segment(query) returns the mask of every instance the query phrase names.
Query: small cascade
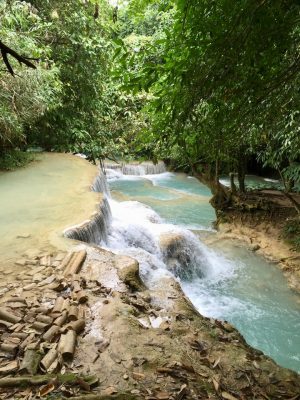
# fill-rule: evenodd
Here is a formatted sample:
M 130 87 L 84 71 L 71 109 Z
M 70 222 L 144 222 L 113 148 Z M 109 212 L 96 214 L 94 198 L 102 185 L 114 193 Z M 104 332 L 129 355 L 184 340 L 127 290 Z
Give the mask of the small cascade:
M 93 184 L 92 186 L 92 190 L 96 192 L 100 192 L 101 193 L 107 197 L 110 197 L 110 193 L 105 175 L 101 169 L 99 169 L 99 173 L 95 179 Z
M 129 164 L 123 163 L 118 164 L 116 163 L 112 163 L 104 162 L 104 166 L 106 170 L 111 170 L 116 171 L 124 175 L 134 175 L 138 176 L 159 174 L 165 172 L 166 172 L 166 167 L 164 162 L 160 161 L 156 164 L 150 161 L 146 161 L 141 163 L 127 163 Z
M 99 244 L 107 241 L 110 222 L 111 220 L 111 211 L 108 199 L 110 197 L 110 193 L 105 175 L 100 168 L 99 173 L 95 179 L 92 186 L 92 190 L 103 194 L 99 207 L 99 211 L 94 214 L 90 220 L 86 221 L 79 225 L 69 228 L 64 232 L 64 236 L 73 239 L 89 243 L 95 244 Z
M 108 231 L 111 218 L 111 212 L 109 204 L 107 198 L 103 197 L 99 207 L 99 211 L 95 213 L 91 219 L 79 225 L 69 228 L 64 232 L 64 236 L 68 238 L 77 240 L 93 244 L 98 244 L 102 242 L 106 242 L 108 237 Z
M 169 224 L 164 223 L 156 212 L 149 207 L 136 201 L 125 201 L 120 203 L 110 199 L 109 201 L 113 216 L 109 231 L 108 237 L 105 247 L 117 253 L 127 255 L 137 259 L 140 265 L 140 269 L 141 277 L 149 287 L 156 284 L 162 276 L 172 275 L 180 279 L 191 280 L 195 278 L 201 278 L 212 275 L 219 275 L 221 271 L 229 269 L 223 257 L 211 257 L 210 250 L 202 243 L 198 240 L 194 234 L 186 229 Z

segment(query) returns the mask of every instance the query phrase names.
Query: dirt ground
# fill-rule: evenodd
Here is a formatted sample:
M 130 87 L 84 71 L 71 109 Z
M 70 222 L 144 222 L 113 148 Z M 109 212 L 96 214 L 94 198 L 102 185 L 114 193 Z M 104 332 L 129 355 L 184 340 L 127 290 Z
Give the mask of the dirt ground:
M 184 295 L 178 283 L 173 278 L 163 278 L 153 290 L 147 289 L 139 279 L 139 265 L 135 260 L 91 246 L 82 245 L 74 251 L 77 258 L 79 250 L 87 253 L 80 271 L 66 278 L 66 255 L 37 255 L 31 260 L 26 258 L 25 262 L 33 262 L 31 282 L 16 281 L 3 295 L 0 306 L 19 318 L 23 333 L 33 335 L 30 343 L 26 346 L 20 344 L 14 356 L 5 353 L 2 348 L 0 370 L 0 399 L 61 399 L 68 398 L 80 400 L 107 399 L 138 399 L 157 400 L 212 399 L 244 400 L 253 399 L 300 399 L 300 375 L 276 365 L 272 360 L 247 345 L 241 335 L 228 323 L 202 317 Z M 55 368 L 43 372 L 40 363 L 29 377 L 21 371 L 26 352 L 31 349 L 40 353 L 43 358 L 60 342 L 59 335 L 63 335 L 66 329 L 73 330 L 62 324 L 57 338 L 47 342 L 44 337 L 44 330 L 35 330 L 34 325 L 43 308 L 44 317 L 52 317 L 58 297 L 62 297 L 70 314 L 69 304 L 74 304 L 84 310 L 85 327 L 77 335 L 75 353 L 66 360 L 58 344 L 58 362 Z M 11 340 L 16 326 L 2 326 L 1 346 L 6 340 Z M 78 293 L 84 291 L 84 299 L 80 303 Z M 79 282 L 81 288 L 77 289 L 75 282 Z M 13 308 L 19 302 L 24 306 Z

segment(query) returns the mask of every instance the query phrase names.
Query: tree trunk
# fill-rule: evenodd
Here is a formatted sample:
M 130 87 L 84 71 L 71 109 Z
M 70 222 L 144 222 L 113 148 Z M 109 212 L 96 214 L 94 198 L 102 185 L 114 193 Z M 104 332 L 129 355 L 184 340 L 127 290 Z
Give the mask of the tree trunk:
M 246 191 L 245 185 L 245 181 L 246 167 L 247 162 L 244 152 L 242 155 L 242 151 L 241 149 L 238 159 L 238 177 L 239 187 L 239 191 L 243 193 Z
M 234 180 L 234 174 L 232 171 L 229 175 L 230 179 L 230 186 L 232 194 L 236 194 L 237 191 L 236 186 Z

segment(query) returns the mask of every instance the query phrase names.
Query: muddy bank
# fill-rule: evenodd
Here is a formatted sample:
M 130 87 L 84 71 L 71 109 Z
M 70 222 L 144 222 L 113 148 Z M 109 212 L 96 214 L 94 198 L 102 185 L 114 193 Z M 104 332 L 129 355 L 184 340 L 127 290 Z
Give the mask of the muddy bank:
M 1 306 L 18 318 L 17 324 L 23 324 L 22 332 L 31 336 L 31 342 L 26 346 L 15 343 L 16 351 L 13 357 L 2 351 L 0 372 L 3 377 L 0 381 L 1 398 L 16 399 L 31 395 L 34 400 L 47 387 L 53 398 L 112 398 L 160 400 L 209 398 L 214 399 L 296 399 L 300 391 L 299 375 L 276 365 L 272 360 L 247 345 L 241 335 L 228 323 L 202 317 L 193 307 L 181 290 L 179 285 L 173 278 L 164 278 L 154 290 L 148 290 L 139 279 L 139 264 L 130 257 L 117 255 L 93 246 L 81 245 L 76 251 L 86 252 L 84 263 L 78 271 L 64 261 L 71 257 L 59 255 L 36 255 L 28 259 L 36 262 L 32 267 L 32 283 L 15 282 L 1 299 Z M 67 327 L 68 319 L 60 325 L 61 330 L 55 339 L 46 339 L 45 334 L 50 327 L 34 326 L 36 317 L 33 312 L 28 320 L 27 307 L 33 310 L 47 307 L 43 317 L 53 317 L 58 298 L 63 298 L 69 305 L 77 305 L 84 309 L 85 326 L 76 333 L 76 344 L 73 353 L 65 357 L 60 342 L 65 330 L 75 331 L 74 327 Z M 40 375 L 44 373 L 40 363 L 33 372 L 38 383 L 19 386 L 7 387 L 7 376 L 18 378 L 21 374 L 20 366 L 24 364 L 25 353 L 34 347 L 42 359 L 58 344 L 58 364 L 52 373 L 81 377 L 61 384 L 61 375 L 56 379 L 52 375 L 42 381 Z M 15 324 L 1 324 L 2 338 L 14 336 Z M 85 294 L 84 301 L 78 304 L 78 289 L 74 289 L 74 282 L 78 282 Z M 9 307 L 8 298 L 16 300 L 10 304 L 20 302 L 21 308 Z M 105 397 L 81 397 L 88 394 L 98 394 Z

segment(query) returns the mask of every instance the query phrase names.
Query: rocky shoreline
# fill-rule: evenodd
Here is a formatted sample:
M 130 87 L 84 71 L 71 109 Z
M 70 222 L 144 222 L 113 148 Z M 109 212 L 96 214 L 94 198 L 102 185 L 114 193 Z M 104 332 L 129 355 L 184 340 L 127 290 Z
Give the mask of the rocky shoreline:
M 164 278 L 155 289 L 148 290 L 140 280 L 138 263 L 130 257 L 117 255 L 92 245 L 79 245 L 71 255 L 36 255 L 25 262 L 32 261 L 33 279 L 30 289 L 19 281 L 1 299 L 2 306 L 8 310 L 7 298 L 15 298 L 15 302 L 23 303 L 23 308 L 9 308 L 10 312 L 18 318 L 18 324 L 25 324 L 21 332 L 31 334 L 31 342 L 24 346 L 18 343 L 14 359 L 8 354 L 1 353 L 0 392 L 3 399 L 23 399 L 30 394 L 32 399 L 49 392 L 54 398 L 93 399 L 108 399 L 117 398 L 128 399 L 169 400 L 210 398 L 215 399 L 297 399 L 300 392 L 299 375 L 277 365 L 268 357 L 248 346 L 241 335 L 228 323 L 202 317 L 184 295 L 178 283 L 172 278 Z M 68 303 L 68 307 L 79 301 L 78 296 L 79 291 L 85 291 L 80 307 L 84 307 L 85 327 L 76 332 L 74 326 L 67 326 L 71 322 L 65 321 L 60 328 L 62 336 L 66 330 L 76 333 L 74 353 L 65 357 L 60 345 L 61 338 L 45 340 L 45 334 L 49 329 L 48 324 L 36 328 L 32 326 L 36 321 L 35 308 L 46 306 L 43 316 L 51 318 L 59 298 Z M 40 354 L 41 362 L 53 348 L 58 349 L 59 367 L 44 371 L 38 363 L 29 378 L 26 370 L 25 379 L 20 367 L 24 362 L 26 352 L 33 349 Z M 70 271 L 70 264 L 65 262 L 84 253 L 85 257 L 79 269 Z M 3 337 L 11 337 L 16 326 L 1 326 Z M 10 378 L 23 384 L 19 386 L 9 387 Z M 80 288 L 74 288 L 74 282 L 79 282 Z M 63 379 L 70 376 L 68 383 Z M 30 312 L 23 312 L 30 306 Z M 8 370 L 14 366 L 14 371 Z

